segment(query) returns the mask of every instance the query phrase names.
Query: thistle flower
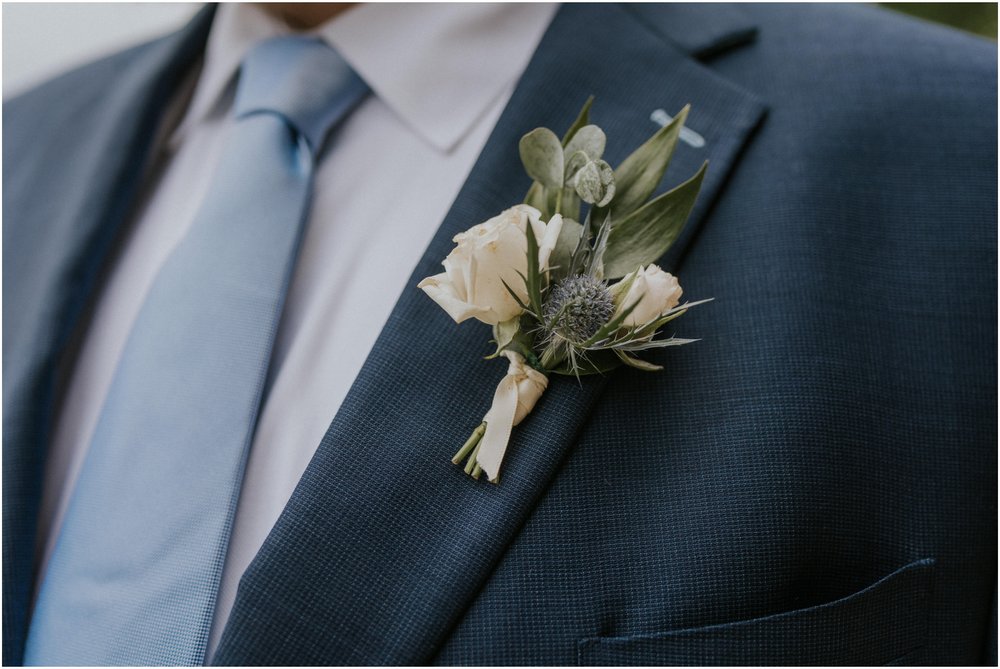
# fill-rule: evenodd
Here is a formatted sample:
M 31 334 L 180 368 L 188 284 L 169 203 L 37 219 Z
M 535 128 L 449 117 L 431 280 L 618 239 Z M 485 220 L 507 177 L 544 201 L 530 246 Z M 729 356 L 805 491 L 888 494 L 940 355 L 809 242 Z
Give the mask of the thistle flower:
M 588 275 L 581 274 L 566 278 L 555 284 L 549 292 L 543 308 L 546 326 L 551 336 L 560 338 L 569 342 L 579 344 L 583 343 L 599 330 L 611 317 L 615 311 L 615 304 L 613 298 L 602 281 Z

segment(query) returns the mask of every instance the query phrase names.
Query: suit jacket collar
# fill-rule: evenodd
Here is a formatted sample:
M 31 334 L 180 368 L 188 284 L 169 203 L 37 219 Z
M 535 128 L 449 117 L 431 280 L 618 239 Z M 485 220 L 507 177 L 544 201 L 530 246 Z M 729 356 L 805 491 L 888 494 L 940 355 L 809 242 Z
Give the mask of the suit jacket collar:
M 649 3 L 628 4 L 623 6 L 650 29 L 672 43 L 680 50 L 698 59 L 703 59 L 753 40 L 756 34 L 756 28 L 738 5 L 727 3 L 698 4 L 694 3 L 674 3 L 666 12 L 662 6 Z
M 765 108 L 754 96 L 710 72 L 688 56 L 724 39 L 715 33 L 680 48 L 634 11 L 610 6 L 565 5 L 555 18 L 459 196 L 419 264 L 368 359 L 277 524 L 243 578 L 233 611 L 213 662 L 224 664 L 316 663 L 375 664 L 428 662 L 468 607 L 564 461 L 606 383 L 604 378 L 554 379 L 535 411 L 514 433 L 500 487 L 472 482 L 448 458 L 480 421 L 505 366 L 480 360 L 488 352 L 489 329 L 469 324 L 458 327 L 414 286 L 420 278 L 437 272 L 455 234 L 521 200 L 528 184 L 518 160 L 517 139 L 540 124 L 560 131 L 570 123 L 588 93 L 597 96 L 591 117 L 613 138 L 608 157 L 614 165 L 656 129 L 649 116 L 656 109 L 675 111 L 692 102 L 689 124 L 707 140 L 703 149 L 680 146 L 667 178 L 670 186 L 693 173 L 705 158 L 712 163 L 690 223 L 665 260 L 667 268 L 675 268 Z

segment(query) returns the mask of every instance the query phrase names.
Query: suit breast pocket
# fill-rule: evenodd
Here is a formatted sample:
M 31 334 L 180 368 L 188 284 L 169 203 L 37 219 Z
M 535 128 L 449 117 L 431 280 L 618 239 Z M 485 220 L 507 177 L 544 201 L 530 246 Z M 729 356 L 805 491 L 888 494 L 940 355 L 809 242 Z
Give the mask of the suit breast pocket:
M 863 665 L 918 664 L 926 637 L 927 613 L 934 560 L 924 559 L 909 564 L 860 591 L 836 601 L 804 609 L 748 620 L 703 627 L 621 637 L 596 637 L 580 640 L 578 647 L 578 665 Z

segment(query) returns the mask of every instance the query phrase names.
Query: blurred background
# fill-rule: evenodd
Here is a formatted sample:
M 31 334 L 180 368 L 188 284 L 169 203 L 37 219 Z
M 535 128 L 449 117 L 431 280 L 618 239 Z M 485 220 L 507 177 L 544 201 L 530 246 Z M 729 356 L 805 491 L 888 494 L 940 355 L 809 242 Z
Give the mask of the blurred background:
M 892 10 L 901 12 L 927 20 L 944 24 L 987 37 L 996 41 L 997 37 L 998 15 L 998 8 L 996 3 L 879 3 L 882 7 Z
M 3 98 L 8 98 L 64 70 L 100 56 L 143 41 L 181 26 L 201 5 L 196 3 L 5 3 L 1 6 Z M 997 5 L 993 3 L 883 3 L 883 7 L 931 21 L 942 23 L 995 40 L 997 36 Z

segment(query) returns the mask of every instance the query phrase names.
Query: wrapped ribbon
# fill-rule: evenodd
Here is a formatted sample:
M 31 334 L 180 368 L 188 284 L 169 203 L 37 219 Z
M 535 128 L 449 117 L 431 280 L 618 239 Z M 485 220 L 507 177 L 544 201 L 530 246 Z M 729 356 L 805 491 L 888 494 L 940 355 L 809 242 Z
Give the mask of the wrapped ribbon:
M 492 406 L 484 417 L 485 431 L 478 446 L 475 458 L 477 463 L 487 475 L 490 481 L 496 482 L 513 427 L 517 425 L 530 413 L 548 385 L 548 379 L 545 375 L 529 366 L 522 355 L 513 351 L 504 351 L 500 353 L 510 361 L 507 373 L 499 383 L 495 392 Z

